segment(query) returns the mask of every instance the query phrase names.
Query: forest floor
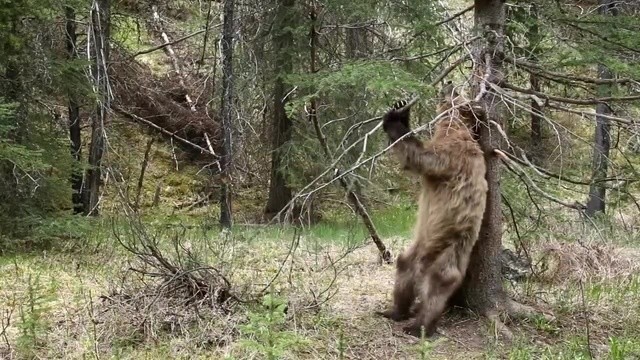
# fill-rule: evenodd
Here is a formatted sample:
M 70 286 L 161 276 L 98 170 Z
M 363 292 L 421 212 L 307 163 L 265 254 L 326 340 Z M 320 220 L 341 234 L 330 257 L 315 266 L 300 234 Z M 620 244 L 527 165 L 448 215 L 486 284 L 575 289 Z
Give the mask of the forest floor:
M 235 229 L 232 236 L 221 236 L 218 232 L 179 227 L 179 232 L 163 231 L 165 240 L 180 233 L 180 243 L 226 275 L 232 285 L 232 292 L 245 302 L 235 303 L 224 313 L 219 307 L 193 303 L 187 306 L 176 306 L 175 300 L 158 290 L 158 282 L 130 269 L 140 267 L 139 259 L 124 251 L 106 223 L 94 227 L 93 235 L 83 247 L 0 258 L 0 358 L 129 359 L 224 359 L 278 358 L 301 359 L 329 358 L 344 359 L 587 359 L 640 359 L 640 250 L 626 241 L 605 244 L 589 231 L 566 228 L 565 234 L 580 241 L 548 241 L 530 244 L 538 275 L 517 284 L 505 280 L 505 286 L 515 299 L 554 314 L 556 320 L 548 321 L 544 317 L 506 322 L 515 335 L 511 342 L 496 336 L 496 332 L 483 318 L 463 312 L 447 313 L 435 338 L 423 340 L 404 335 L 401 326 L 375 315 L 375 311 L 390 305 L 394 266 L 378 264 L 376 251 L 358 229 L 320 225 L 302 233 L 270 227 L 252 226 Z M 385 238 L 396 255 L 409 239 L 409 221 L 395 219 L 393 223 L 402 223 L 399 236 Z M 170 257 L 173 246 L 168 239 L 162 249 Z M 264 288 L 269 295 L 254 298 Z M 132 235 L 127 233 L 119 240 L 131 240 Z

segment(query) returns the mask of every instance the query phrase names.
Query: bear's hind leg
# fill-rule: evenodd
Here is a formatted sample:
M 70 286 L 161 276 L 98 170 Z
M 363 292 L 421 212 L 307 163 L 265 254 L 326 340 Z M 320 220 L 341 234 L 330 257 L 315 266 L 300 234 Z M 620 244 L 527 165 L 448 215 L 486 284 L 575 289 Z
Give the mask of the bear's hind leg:
M 395 321 L 403 321 L 409 319 L 411 315 L 410 309 L 414 302 L 416 296 L 415 291 L 416 286 L 414 276 L 415 278 L 415 267 L 413 263 L 413 259 L 414 257 L 411 251 L 408 252 L 399 256 L 396 263 L 397 268 L 393 294 L 393 304 L 392 308 L 381 312 L 376 312 L 378 314 Z
M 450 254 L 454 249 L 447 249 L 424 274 L 422 279 L 417 279 L 419 288 L 419 296 L 421 301 L 417 316 L 410 324 L 403 328 L 404 332 L 413 336 L 420 337 L 423 328 L 426 337 L 430 337 L 435 333 L 438 321 L 445 309 L 449 299 L 460 285 L 463 279 L 463 275 L 459 269 L 455 260 L 455 254 Z

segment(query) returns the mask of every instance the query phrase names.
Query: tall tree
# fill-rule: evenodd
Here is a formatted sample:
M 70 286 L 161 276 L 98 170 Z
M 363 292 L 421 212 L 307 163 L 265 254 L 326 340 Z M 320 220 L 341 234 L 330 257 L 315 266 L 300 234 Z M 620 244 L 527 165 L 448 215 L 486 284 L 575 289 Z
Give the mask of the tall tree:
M 502 286 L 500 255 L 502 243 L 502 223 L 500 179 L 500 163 L 498 158 L 493 155 L 493 150 L 500 147 L 500 135 L 493 125 L 486 123 L 480 129 L 480 143 L 485 155 L 487 170 L 486 178 L 489 186 L 485 213 L 478 241 L 474 249 L 464 283 L 460 290 L 461 299 L 465 305 L 497 322 L 497 314 L 499 307 L 504 305 L 507 299 Z M 498 123 L 500 118 L 498 106 L 501 99 L 488 89 L 489 83 L 500 84 L 503 77 L 500 55 L 503 49 L 503 40 L 505 20 L 505 8 L 503 0 L 475 0 L 474 28 L 480 38 L 472 52 L 474 63 L 474 96 L 480 103 L 488 119 Z
M 230 186 L 232 159 L 232 108 L 234 81 L 233 80 L 233 56 L 234 8 L 234 0 L 226 0 L 224 4 L 224 13 L 222 41 L 222 87 L 223 91 L 221 107 L 222 118 L 223 145 L 220 162 L 222 182 L 221 186 L 220 211 L 220 223 L 223 228 L 230 228 L 232 224 L 232 207 Z
M 286 114 L 285 107 L 289 90 L 284 81 L 284 76 L 291 73 L 293 69 L 292 57 L 293 37 L 293 17 L 294 0 L 278 0 L 276 18 L 274 26 L 273 45 L 273 50 L 275 54 L 275 69 L 276 73 L 273 94 L 274 103 L 271 130 L 272 141 L 271 156 L 271 167 L 269 193 L 265 211 L 267 217 L 273 216 L 285 208 L 292 198 L 292 191 L 287 181 L 283 167 L 288 145 L 291 140 L 292 130 L 292 122 Z
M 600 101 L 596 106 L 596 122 L 594 138 L 592 172 L 592 177 L 586 211 L 587 215 L 592 216 L 599 212 L 605 213 L 606 186 L 602 180 L 606 178 L 609 166 L 610 140 L 610 135 L 611 123 L 607 116 L 611 114 L 611 110 L 608 104 Z M 615 1 L 611 0 L 600 0 L 598 12 L 602 15 L 616 15 Z M 608 83 L 597 84 L 597 93 L 600 98 L 611 96 L 612 90 L 612 85 Z M 598 66 L 598 77 L 602 80 L 608 80 L 613 79 L 613 73 L 601 62 Z
M 94 0 L 91 9 L 91 25 L 89 43 L 90 52 L 93 59 L 92 74 L 93 87 L 97 102 L 95 113 L 92 118 L 91 129 L 91 142 L 89 152 L 89 169 L 86 177 L 87 181 L 84 197 L 84 210 L 86 214 L 98 216 L 98 205 L 100 190 L 102 183 L 102 160 L 105 149 L 105 124 L 107 120 L 111 97 L 108 74 L 110 30 L 110 0 Z
M 71 149 L 71 154 L 77 166 L 81 161 L 81 138 L 80 115 L 80 108 L 74 93 L 70 91 L 68 102 L 69 133 Z M 65 6 L 66 28 L 66 45 L 68 57 L 71 62 L 78 58 L 77 47 L 76 18 L 75 10 L 71 5 Z M 72 201 L 74 213 L 78 214 L 83 212 L 82 190 L 83 182 L 83 176 L 77 167 L 73 172 L 71 180 L 72 190 Z

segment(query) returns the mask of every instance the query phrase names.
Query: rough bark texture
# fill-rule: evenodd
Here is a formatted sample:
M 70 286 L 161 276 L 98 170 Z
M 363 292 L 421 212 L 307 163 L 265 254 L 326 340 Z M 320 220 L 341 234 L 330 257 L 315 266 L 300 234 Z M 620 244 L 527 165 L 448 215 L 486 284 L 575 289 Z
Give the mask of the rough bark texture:
M 609 163 L 610 141 L 610 134 L 611 124 L 609 119 L 599 115 L 611 115 L 611 110 L 607 104 L 601 103 L 596 105 L 596 123 L 593 152 L 592 175 L 592 183 L 590 187 L 589 197 L 586 211 L 587 215 L 592 216 L 600 212 L 605 213 L 606 197 L 606 189 L 603 182 L 598 181 L 607 177 Z M 608 14 L 615 15 L 616 11 L 614 7 L 615 2 L 611 0 L 599 0 L 599 12 L 604 15 Z M 610 70 L 603 64 L 598 64 L 598 75 L 600 79 L 612 79 L 613 76 Z M 598 97 L 604 97 L 611 96 L 611 84 L 600 84 L 597 89 Z
M 91 15 L 90 50 L 94 62 L 92 70 L 94 90 L 97 98 L 96 110 L 91 122 L 91 142 L 89 152 L 89 169 L 87 173 L 87 183 L 84 200 L 84 210 L 86 214 L 97 216 L 102 173 L 101 169 L 105 143 L 104 131 L 110 105 L 110 97 L 107 70 L 109 56 L 110 20 L 110 0 L 95 0 L 92 6 Z
M 232 224 L 232 211 L 231 192 L 230 187 L 231 183 L 230 178 L 232 150 L 232 122 L 233 80 L 233 72 L 232 63 L 233 57 L 234 0 L 226 0 L 224 6 L 224 19 L 222 45 L 222 88 L 223 92 L 221 108 L 222 112 L 221 117 L 222 121 L 223 143 L 220 163 L 222 183 L 220 193 L 220 225 L 225 228 L 230 228 Z
M 478 241 L 473 252 L 465 280 L 455 300 L 462 301 L 464 305 L 482 314 L 491 315 L 507 300 L 501 283 L 501 265 L 500 261 L 502 226 L 500 186 L 500 166 L 499 159 L 492 154 L 492 150 L 500 147 L 500 133 L 492 126 L 480 126 L 480 143 L 485 155 L 487 166 L 487 173 L 486 177 L 489 187 L 486 208 Z M 475 0 L 475 29 L 483 37 L 474 50 L 475 78 L 479 80 L 474 86 L 476 95 L 482 93 L 484 86 L 479 82 L 483 79 L 499 85 L 502 75 L 498 56 L 502 50 L 502 38 L 505 20 L 504 4 L 503 0 Z M 498 104 L 500 99 L 487 92 L 482 95 L 480 101 L 488 118 L 499 123 Z
M 68 111 L 70 144 L 71 148 L 71 154 L 79 168 L 81 160 L 81 139 L 80 108 L 74 94 L 69 94 Z M 76 29 L 76 17 L 75 10 L 70 6 L 65 6 L 66 28 L 66 45 L 68 57 L 72 61 L 77 58 L 77 51 L 76 46 L 77 42 Z M 82 190 L 83 182 L 83 176 L 79 169 L 75 169 L 71 178 L 72 192 L 72 201 L 74 214 L 78 214 L 83 212 Z
M 293 35 L 290 27 L 293 16 L 292 9 L 294 4 L 294 0 L 280 0 L 278 4 L 278 13 L 276 17 L 276 34 L 274 38 L 274 52 L 276 56 L 276 79 L 273 94 L 274 98 L 273 117 L 271 129 L 272 133 L 272 142 L 271 165 L 270 184 L 268 198 L 265 210 L 265 215 L 270 218 L 280 212 L 292 200 L 292 191 L 288 185 L 284 171 L 282 167 L 287 145 L 291 141 L 292 123 L 285 113 L 286 96 L 288 92 L 282 77 L 292 71 L 291 53 L 293 42 Z

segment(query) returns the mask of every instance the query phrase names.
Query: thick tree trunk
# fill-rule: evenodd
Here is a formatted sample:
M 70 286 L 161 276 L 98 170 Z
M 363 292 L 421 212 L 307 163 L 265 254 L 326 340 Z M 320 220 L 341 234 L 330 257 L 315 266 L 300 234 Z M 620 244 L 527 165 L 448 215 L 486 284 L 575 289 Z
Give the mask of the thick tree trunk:
M 599 212 L 604 213 L 606 202 L 606 189 L 602 180 L 607 177 L 609 163 L 610 141 L 610 134 L 611 124 L 609 119 L 604 116 L 611 114 L 611 110 L 607 104 L 601 103 L 596 105 L 596 122 L 594 142 L 592 170 L 592 178 L 586 212 L 588 216 L 592 216 Z M 611 0 L 599 0 L 599 12 L 604 15 L 609 14 L 616 16 L 615 2 Z M 612 79 L 613 75 L 609 69 L 603 64 L 598 64 L 598 75 L 600 79 Z M 611 96 L 611 84 L 602 84 L 598 86 L 598 97 L 604 97 Z
M 81 171 L 79 171 L 81 160 L 81 138 L 80 115 L 80 109 L 74 94 L 69 94 L 68 112 L 69 126 L 69 133 L 71 148 L 71 154 L 77 166 L 73 171 L 71 180 L 72 190 L 72 201 L 74 214 L 78 214 L 83 212 L 82 190 L 83 182 L 83 176 Z M 77 58 L 76 39 L 76 19 L 75 10 L 70 6 L 65 6 L 66 28 L 66 45 L 69 58 L 71 62 Z
M 90 49 L 94 63 L 92 69 L 94 91 L 97 97 L 96 111 L 93 117 L 91 125 L 92 130 L 89 154 L 89 169 L 87 173 L 87 184 L 84 199 L 84 210 L 87 215 L 98 216 L 98 205 L 100 190 L 102 183 L 102 161 L 105 143 L 105 126 L 110 106 L 110 88 L 108 82 L 107 66 L 109 57 L 110 19 L 110 0 L 95 0 L 92 5 L 91 16 Z
M 291 53 L 293 42 L 293 36 L 291 28 L 292 11 L 294 4 L 294 0 L 279 0 L 278 5 L 274 40 L 274 52 L 276 56 L 276 80 L 273 94 L 274 98 L 273 119 L 271 128 L 272 136 L 271 170 L 269 193 L 264 215 L 271 217 L 283 210 L 292 199 L 292 192 L 289 186 L 282 166 L 287 152 L 286 146 L 291 141 L 292 129 L 292 122 L 287 116 L 285 111 L 286 99 L 288 92 L 283 79 L 284 75 L 291 73 L 292 69 Z
M 480 129 L 480 143 L 485 155 L 487 170 L 486 178 L 489 186 L 486 209 L 478 241 L 473 252 L 465 280 L 458 294 L 458 300 L 462 300 L 464 304 L 479 313 L 493 317 L 500 306 L 506 302 L 506 296 L 502 286 L 500 255 L 502 240 L 502 223 L 500 185 L 500 165 L 498 157 L 494 156 L 492 150 L 500 147 L 500 134 L 493 125 L 485 124 Z M 483 92 L 488 87 L 480 83 L 484 79 L 498 85 L 503 77 L 499 56 L 502 51 L 502 39 L 505 21 L 504 1 L 500 0 L 475 0 L 475 29 L 481 35 L 483 40 L 479 42 L 473 53 L 475 66 L 474 73 L 478 83 L 474 84 L 476 98 L 481 93 L 480 100 L 488 119 L 500 123 L 498 108 L 499 99 L 490 92 Z
M 234 7 L 234 0 L 226 0 L 224 6 L 224 19 L 222 45 L 222 85 L 223 93 L 221 107 L 221 112 L 223 139 L 223 143 L 220 164 L 222 180 L 220 198 L 220 225 L 224 228 L 230 228 L 232 224 L 232 207 L 230 186 L 231 184 L 231 176 L 232 140 L 231 136 L 232 130 L 232 121 L 233 81 L 233 69 L 232 65 L 233 55 Z

